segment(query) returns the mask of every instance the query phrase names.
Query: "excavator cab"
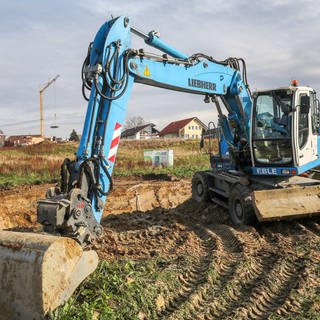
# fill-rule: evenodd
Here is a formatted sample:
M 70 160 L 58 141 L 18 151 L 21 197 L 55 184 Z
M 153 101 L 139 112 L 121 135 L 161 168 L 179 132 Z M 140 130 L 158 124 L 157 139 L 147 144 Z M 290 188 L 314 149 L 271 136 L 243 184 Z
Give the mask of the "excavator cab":
M 254 165 L 258 167 L 283 166 L 293 166 L 293 150 L 291 141 L 292 137 L 292 122 L 292 107 L 294 92 L 288 88 L 289 89 L 284 89 L 258 92 L 254 96 L 252 130 L 252 140 Z
M 254 96 L 252 115 L 252 147 L 253 175 L 258 176 L 259 190 L 254 190 L 252 194 L 252 201 L 257 218 L 262 221 L 302 217 L 319 214 L 320 210 L 319 192 L 320 188 L 320 181 L 308 178 L 308 170 L 320 165 L 319 105 L 315 92 L 312 88 L 298 85 L 294 80 L 291 86 L 274 90 L 257 92 Z
M 252 116 L 252 150 L 253 174 L 260 175 L 294 176 L 302 173 L 317 165 L 320 165 L 318 145 L 319 137 L 319 115 L 318 104 L 315 91 L 312 88 L 299 86 L 288 86 L 290 87 L 280 88 L 275 90 L 263 91 L 254 93 Z

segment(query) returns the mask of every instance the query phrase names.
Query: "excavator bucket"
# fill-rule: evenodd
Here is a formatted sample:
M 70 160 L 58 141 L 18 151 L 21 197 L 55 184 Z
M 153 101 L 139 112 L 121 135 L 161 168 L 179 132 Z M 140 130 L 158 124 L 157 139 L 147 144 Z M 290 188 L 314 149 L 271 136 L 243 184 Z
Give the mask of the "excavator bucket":
M 264 190 L 254 191 L 252 197 L 253 204 L 258 221 L 278 220 L 311 216 L 320 214 L 320 188 L 319 184 L 314 186 L 297 186 L 280 189 Z
M 98 262 L 98 257 L 96 251 L 83 251 L 80 245 L 72 239 L 68 238 L 49 235 L 6 231 L 0 230 L 0 320 L 16 320 L 14 319 L 33 320 L 44 319 L 44 315 L 66 301 L 72 294 L 79 284 L 91 273 L 96 269 Z

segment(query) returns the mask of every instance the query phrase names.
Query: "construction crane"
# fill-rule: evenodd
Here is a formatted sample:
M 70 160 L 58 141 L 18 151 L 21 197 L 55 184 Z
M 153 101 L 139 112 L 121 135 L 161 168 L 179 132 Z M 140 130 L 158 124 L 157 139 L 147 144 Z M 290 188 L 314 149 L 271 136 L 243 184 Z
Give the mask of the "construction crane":
M 44 137 L 44 125 L 43 108 L 43 92 L 53 83 L 61 76 L 59 74 L 57 75 L 46 83 L 42 88 L 41 87 L 39 91 L 40 97 L 40 133 L 41 137 Z

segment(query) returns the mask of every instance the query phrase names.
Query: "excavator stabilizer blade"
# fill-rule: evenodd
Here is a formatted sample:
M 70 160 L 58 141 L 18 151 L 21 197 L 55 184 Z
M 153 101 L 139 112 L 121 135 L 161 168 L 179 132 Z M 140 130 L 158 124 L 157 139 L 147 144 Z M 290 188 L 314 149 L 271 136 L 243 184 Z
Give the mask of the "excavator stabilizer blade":
M 98 262 L 98 257 L 96 251 L 83 251 L 80 245 L 73 239 L 42 234 L 25 233 L 0 230 L 0 320 L 8 319 L 13 320 L 17 319 L 32 320 L 44 319 L 44 315 L 66 301 L 72 294 L 79 284 L 91 273 L 96 269 Z
M 288 188 L 267 190 L 254 191 L 252 197 L 253 204 L 258 220 L 261 221 L 278 220 L 302 217 L 306 217 L 320 214 L 320 185 L 314 186 L 296 186 Z

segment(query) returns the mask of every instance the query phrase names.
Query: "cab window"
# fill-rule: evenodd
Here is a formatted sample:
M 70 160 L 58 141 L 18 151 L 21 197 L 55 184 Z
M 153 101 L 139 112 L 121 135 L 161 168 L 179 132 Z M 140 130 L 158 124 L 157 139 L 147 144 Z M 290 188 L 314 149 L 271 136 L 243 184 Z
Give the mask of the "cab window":
M 291 117 L 290 112 L 292 109 L 292 100 L 293 98 L 292 91 L 288 90 L 277 90 L 273 91 L 260 92 L 255 98 L 254 102 L 253 121 L 253 144 L 254 156 L 257 163 L 265 165 L 284 165 L 292 162 L 292 147 L 290 142 L 291 136 Z
M 302 113 L 301 111 L 301 107 L 299 107 L 298 125 L 298 134 L 299 148 L 302 149 L 303 149 L 307 142 L 309 134 L 309 123 L 308 119 L 309 113 Z M 304 93 L 299 95 L 299 106 L 301 105 L 301 97 L 309 95 L 306 93 Z
M 316 135 L 318 134 L 319 124 L 319 114 L 318 105 L 315 92 L 311 92 L 310 94 L 311 114 L 312 132 L 315 136 Z

